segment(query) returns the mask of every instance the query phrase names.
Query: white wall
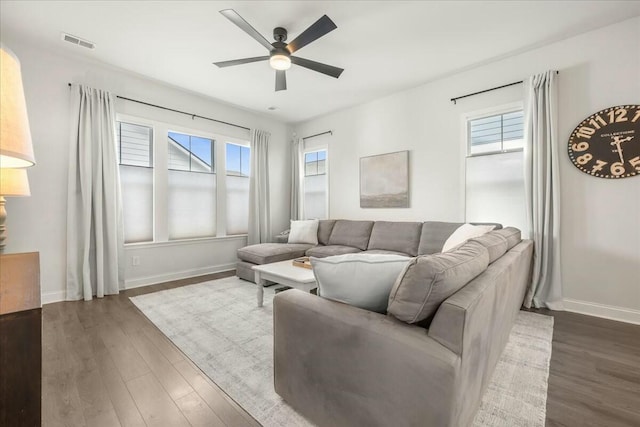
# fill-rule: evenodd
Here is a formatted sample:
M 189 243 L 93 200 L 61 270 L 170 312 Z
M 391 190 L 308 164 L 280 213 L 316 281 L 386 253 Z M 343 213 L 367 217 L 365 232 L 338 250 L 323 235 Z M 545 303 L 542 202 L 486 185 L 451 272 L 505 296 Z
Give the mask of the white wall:
M 29 170 L 32 197 L 9 199 L 7 203 L 8 219 L 8 234 L 6 253 L 39 251 L 41 261 L 41 285 L 44 303 L 65 299 L 66 219 L 68 159 L 70 132 L 69 82 L 80 83 L 111 91 L 116 94 L 245 126 L 263 129 L 271 132 L 270 149 L 270 172 L 272 228 L 274 232 L 287 228 L 289 217 L 289 157 L 287 141 L 292 132 L 285 124 L 226 104 L 78 57 L 66 57 L 57 52 L 50 52 L 3 36 L 3 42 L 14 51 L 21 61 L 25 92 L 37 165 Z M 126 286 L 135 286 L 234 268 L 236 258 L 235 250 L 246 244 L 246 237 L 229 237 L 202 241 L 129 246 L 126 250 Z M 121 113 L 166 121 L 189 128 L 202 128 L 214 133 L 248 139 L 248 131 L 197 119 L 174 113 L 119 100 L 117 110 Z M 140 266 L 133 267 L 130 258 L 135 255 L 140 257 Z
M 461 100 L 455 106 L 449 98 L 509 83 L 549 69 L 559 69 L 559 135 L 561 144 L 562 228 L 561 238 L 565 305 L 568 309 L 640 323 L 640 177 L 615 180 L 598 179 L 582 173 L 571 164 L 564 148 L 571 131 L 583 118 L 601 109 L 620 104 L 636 104 L 640 102 L 640 18 L 636 18 L 482 66 L 356 107 L 324 116 L 295 126 L 298 134 L 304 136 L 328 130 L 334 131 L 329 143 L 330 157 L 330 218 L 463 221 L 464 217 L 464 143 L 461 117 L 466 113 L 523 100 L 523 87 L 519 85 Z M 359 209 L 359 157 L 410 149 L 411 209 Z

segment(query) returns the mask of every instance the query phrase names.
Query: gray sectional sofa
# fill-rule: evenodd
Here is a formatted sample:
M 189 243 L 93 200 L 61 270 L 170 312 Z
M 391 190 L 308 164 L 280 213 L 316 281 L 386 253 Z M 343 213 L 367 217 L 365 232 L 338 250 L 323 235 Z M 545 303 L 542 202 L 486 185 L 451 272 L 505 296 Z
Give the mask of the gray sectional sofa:
M 470 425 L 508 339 L 514 320 L 521 306 L 530 276 L 533 247 L 531 240 L 521 240 L 519 230 L 507 227 L 484 239 L 473 239 L 467 247 L 474 247 L 483 261 L 480 273 L 438 305 L 428 323 L 413 324 L 393 309 L 393 299 L 398 297 L 397 287 L 401 280 L 397 279 L 391 294 L 387 315 L 376 313 L 295 290 L 279 293 L 274 299 L 274 380 L 276 392 L 296 410 L 318 426 L 414 426 L 457 427 Z M 305 251 L 326 254 L 350 250 L 399 252 L 411 255 L 436 254 L 414 259 L 409 265 L 431 264 L 445 267 L 432 269 L 424 284 L 426 290 L 435 281 L 461 273 L 464 253 L 435 254 L 458 225 L 449 223 L 368 223 L 371 230 L 370 239 L 359 239 L 362 233 L 353 231 L 365 225 L 338 221 L 340 236 L 331 235 L 323 246 Z M 404 310 L 410 298 L 422 298 L 430 290 L 419 295 L 404 295 L 400 311 Z M 421 279 L 414 274 L 410 280 L 420 294 Z M 413 306 L 424 307 L 419 299 Z
M 329 256 L 363 252 L 372 253 L 401 254 L 410 257 L 440 252 L 446 240 L 462 223 L 430 221 L 424 222 L 355 221 L 351 220 L 320 220 L 318 230 L 318 245 L 279 243 L 267 243 L 247 246 L 237 251 L 238 260 L 236 271 L 237 276 L 248 281 L 255 282 L 253 266 L 297 258 L 306 255 L 320 258 Z M 493 224 L 497 229 L 501 228 L 501 224 Z

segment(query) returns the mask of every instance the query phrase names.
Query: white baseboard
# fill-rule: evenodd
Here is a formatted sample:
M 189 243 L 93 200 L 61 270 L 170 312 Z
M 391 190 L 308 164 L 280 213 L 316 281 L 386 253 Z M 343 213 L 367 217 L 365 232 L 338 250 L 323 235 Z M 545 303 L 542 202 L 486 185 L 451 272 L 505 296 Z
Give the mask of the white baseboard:
M 41 295 L 41 301 L 43 305 L 58 302 L 67 300 L 66 299 L 66 290 L 64 291 L 59 291 L 43 293 Z
M 232 270 L 236 269 L 236 263 L 229 264 L 225 264 L 216 266 L 192 269 L 175 272 L 137 278 L 133 279 L 125 279 L 124 289 L 131 289 L 165 282 L 199 276 L 209 274 Z
M 564 308 L 566 311 L 598 317 L 640 325 L 640 310 L 636 310 L 622 307 L 613 306 L 590 302 L 570 299 L 563 299 Z
M 210 267 L 186 270 L 158 275 L 142 277 L 133 279 L 125 280 L 125 282 L 123 290 L 136 288 L 176 280 L 185 279 L 187 278 L 233 270 L 236 268 L 236 263 L 226 264 Z M 41 297 L 42 305 L 59 302 L 66 300 L 66 291 L 57 291 L 53 292 L 42 293 Z

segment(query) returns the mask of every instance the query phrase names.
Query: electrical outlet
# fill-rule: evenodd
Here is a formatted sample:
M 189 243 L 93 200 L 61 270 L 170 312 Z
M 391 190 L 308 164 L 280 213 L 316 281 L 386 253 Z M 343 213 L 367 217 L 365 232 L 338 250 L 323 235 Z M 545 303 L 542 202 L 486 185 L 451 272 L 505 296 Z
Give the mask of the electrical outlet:
M 135 266 L 139 266 L 140 264 L 140 257 L 138 256 L 132 256 L 131 261 L 132 259 L 132 265 Z

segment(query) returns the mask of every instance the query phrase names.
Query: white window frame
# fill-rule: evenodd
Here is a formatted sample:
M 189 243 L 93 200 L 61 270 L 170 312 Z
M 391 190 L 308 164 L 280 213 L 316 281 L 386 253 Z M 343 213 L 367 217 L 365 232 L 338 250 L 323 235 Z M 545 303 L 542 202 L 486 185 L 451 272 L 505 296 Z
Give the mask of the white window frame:
M 301 183 L 302 189 L 302 196 L 304 199 L 305 191 L 304 187 L 306 175 L 306 154 L 310 153 L 314 153 L 322 151 L 326 151 L 325 168 L 325 173 L 324 173 L 326 185 L 326 193 L 325 200 L 327 219 L 331 218 L 330 213 L 330 182 L 329 178 L 330 174 L 330 169 L 329 148 L 327 144 L 317 144 L 315 145 L 311 144 L 307 149 L 306 142 L 302 155 L 302 163 L 301 167 L 303 172 L 302 176 L 304 181 Z M 303 215 L 306 220 L 306 217 L 303 204 Z M 317 176 L 316 174 L 311 176 Z
M 214 132 L 182 126 L 165 121 L 150 119 L 122 113 L 116 113 L 116 121 L 120 121 L 152 128 L 153 162 L 153 242 L 146 242 L 126 243 L 125 247 L 138 247 L 165 246 L 169 244 L 179 244 L 183 243 L 246 237 L 246 234 L 226 236 L 226 143 L 229 142 L 237 145 L 250 146 L 249 140 Z M 168 154 L 168 132 L 175 132 L 214 140 L 214 173 L 216 177 L 216 236 L 196 238 L 178 239 L 169 239 L 168 232 Z
M 467 188 L 466 173 L 467 169 L 466 164 L 468 158 L 489 155 L 496 155 L 513 152 L 523 152 L 524 157 L 524 148 L 520 148 L 507 150 L 499 150 L 483 153 L 471 154 L 471 141 L 469 129 L 469 123 L 471 120 L 500 114 L 504 114 L 517 111 L 524 111 L 524 101 L 518 101 L 492 107 L 466 112 L 461 114 L 461 120 L 460 125 L 461 135 L 460 140 L 462 144 L 461 151 L 465 154 L 460 157 L 461 166 L 460 167 L 461 175 L 462 191 L 459 192 L 460 202 L 463 209 L 463 217 L 466 222 L 467 202 L 466 186 Z
M 523 148 L 520 148 L 504 150 L 505 149 L 471 154 L 470 122 L 470 120 L 479 119 L 491 116 L 510 113 L 518 111 L 524 111 L 524 103 L 521 101 L 489 108 L 463 113 L 462 118 L 462 132 L 463 136 L 462 140 L 465 141 L 465 157 L 472 157 L 476 156 L 489 155 L 519 151 L 523 151 Z

